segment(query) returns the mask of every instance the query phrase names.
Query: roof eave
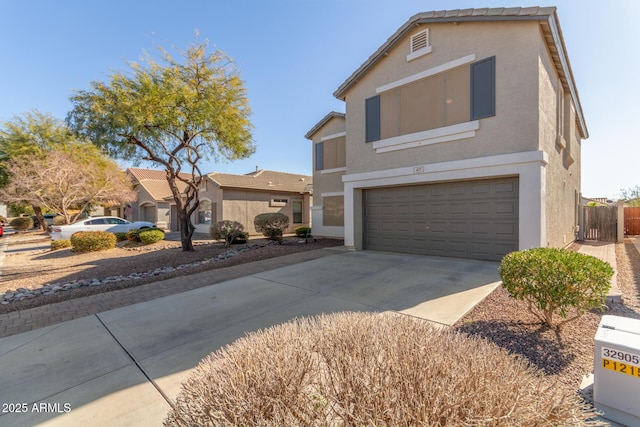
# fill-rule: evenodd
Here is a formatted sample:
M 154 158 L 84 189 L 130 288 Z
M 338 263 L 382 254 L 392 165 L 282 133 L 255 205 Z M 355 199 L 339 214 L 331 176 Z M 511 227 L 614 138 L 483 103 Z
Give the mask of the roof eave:
M 335 111 L 331 111 L 310 129 L 305 135 L 305 139 L 312 139 L 313 135 L 321 128 L 333 118 L 345 119 L 346 115 L 344 113 L 340 113 Z

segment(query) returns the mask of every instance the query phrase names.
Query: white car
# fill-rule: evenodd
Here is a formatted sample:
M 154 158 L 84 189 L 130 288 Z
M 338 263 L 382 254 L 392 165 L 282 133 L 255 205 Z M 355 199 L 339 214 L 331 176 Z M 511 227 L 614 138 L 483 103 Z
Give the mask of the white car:
M 117 232 L 127 232 L 134 229 L 156 228 L 156 225 L 150 222 L 142 221 L 131 222 L 117 217 L 106 216 L 104 217 L 90 217 L 68 225 L 60 225 L 52 226 L 50 235 L 52 240 L 70 239 L 71 235 L 80 231 L 104 231 L 116 233 Z

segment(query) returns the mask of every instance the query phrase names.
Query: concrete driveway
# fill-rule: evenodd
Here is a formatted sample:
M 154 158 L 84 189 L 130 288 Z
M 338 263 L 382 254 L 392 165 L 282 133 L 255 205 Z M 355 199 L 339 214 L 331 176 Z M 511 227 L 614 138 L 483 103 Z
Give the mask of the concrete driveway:
M 497 263 L 490 262 L 363 251 L 359 252 L 339 252 L 334 255 L 94 315 L 33 331 L 0 339 L 0 425 L 7 426 L 141 426 L 160 425 L 170 406 L 168 402 L 177 396 L 180 384 L 203 357 L 252 331 L 287 321 L 296 317 L 343 311 L 395 311 L 450 326 L 498 285 Z

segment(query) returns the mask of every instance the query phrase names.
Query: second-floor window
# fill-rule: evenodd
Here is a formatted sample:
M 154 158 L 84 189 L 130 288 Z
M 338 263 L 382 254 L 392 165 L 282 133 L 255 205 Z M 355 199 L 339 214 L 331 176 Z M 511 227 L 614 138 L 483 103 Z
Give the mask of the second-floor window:
M 366 141 L 370 142 L 457 124 L 495 115 L 495 56 L 454 68 L 453 68 L 381 93 L 365 101 L 366 127 Z
M 319 171 L 346 167 L 346 136 L 343 136 L 332 139 L 326 140 L 315 145 L 316 165 L 315 169 Z

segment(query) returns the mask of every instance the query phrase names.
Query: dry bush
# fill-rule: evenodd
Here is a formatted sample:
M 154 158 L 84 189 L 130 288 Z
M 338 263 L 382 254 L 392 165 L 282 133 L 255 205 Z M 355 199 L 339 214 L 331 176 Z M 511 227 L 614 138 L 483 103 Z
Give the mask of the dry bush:
M 587 420 L 593 415 L 574 394 L 568 394 L 528 365 L 488 342 L 445 329 L 439 329 L 424 321 L 394 314 L 343 313 L 298 320 L 251 334 L 210 355 L 201 362 L 188 380 L 184 382 L 174 408 L 165 421 L 165 426 L 259 425 L 264 426 L 428 425 L 433 426 L 544 426 L 588 425 Z

